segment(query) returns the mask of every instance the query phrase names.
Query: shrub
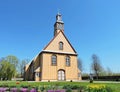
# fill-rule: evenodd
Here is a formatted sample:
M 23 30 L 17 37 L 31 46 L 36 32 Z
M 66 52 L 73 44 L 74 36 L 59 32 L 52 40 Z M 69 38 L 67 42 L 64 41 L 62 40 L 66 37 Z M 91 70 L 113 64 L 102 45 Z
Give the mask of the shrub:
M 71 89 L 79 89 L 79 86 L 78 85 L 75 85 L 71 86 Z
M 67 92 L 72 92 L 72 89 L 71 88 L 67 88 L 66 91 Z
M 38 92 L 39 91 L 43 92 L 45 89 L 45 87 L 44 86 L 40 86 L 39 84 L 38 88 Z
M 66 89 L 66 92 L 72 92 L 72 86 L 70 85 L 65 85 L 64 84 L 63 89 Z
M 69 85 L 65 85 L 64 84 L 63 89 L 71 88 L 71 86 Z

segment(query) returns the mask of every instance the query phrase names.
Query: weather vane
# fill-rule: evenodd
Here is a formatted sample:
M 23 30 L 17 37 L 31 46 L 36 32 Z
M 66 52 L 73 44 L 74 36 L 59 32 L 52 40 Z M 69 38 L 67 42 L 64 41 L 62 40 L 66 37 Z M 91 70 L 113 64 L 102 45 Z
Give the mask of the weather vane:
M 58 9 L 58 14 L 60 14 L 60 9 Z

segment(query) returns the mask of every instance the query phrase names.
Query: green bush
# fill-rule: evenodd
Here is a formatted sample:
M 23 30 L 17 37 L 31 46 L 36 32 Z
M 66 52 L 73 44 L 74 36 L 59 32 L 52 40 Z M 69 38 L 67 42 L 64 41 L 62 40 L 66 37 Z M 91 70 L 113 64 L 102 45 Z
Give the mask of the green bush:
M 37 89 L 39 89 L 37 90 L 43 92 L 45 89 L 45 87 L 40 85 L 39 85 Z
M 73 85 L 72 84 L 71 89 L 79 89 L 79 86 L 77 85 Z
M 72 86 L 70 85 L 65 85 L 64 84 L 63 89 L 72 88 Z
M 72 92 L 72 89 L 69 87 L 67 87 L 66 90 L 66 92 Z

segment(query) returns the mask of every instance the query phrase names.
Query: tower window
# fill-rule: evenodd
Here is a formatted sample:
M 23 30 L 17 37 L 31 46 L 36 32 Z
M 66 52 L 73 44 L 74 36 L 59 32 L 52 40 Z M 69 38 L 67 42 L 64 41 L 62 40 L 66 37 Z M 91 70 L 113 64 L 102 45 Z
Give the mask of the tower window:
M 59 42 L 59 50 L 63 50 L 63 42 Z
M 66 56 L 66 66 L 70 66 L 70 57 L 68 56 Z
M 57 65 L 57 56 L 56 55 L 52 55 L 52 59 L 51 57 L 52 61 L 51 64 L 53 65 Z

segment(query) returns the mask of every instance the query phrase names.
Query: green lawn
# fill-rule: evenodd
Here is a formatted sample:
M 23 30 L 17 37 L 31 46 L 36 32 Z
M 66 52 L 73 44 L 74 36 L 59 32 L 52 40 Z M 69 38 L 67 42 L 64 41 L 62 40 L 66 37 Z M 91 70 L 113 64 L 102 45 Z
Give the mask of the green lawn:
M 120 83 L 116 83 L 112 82 L 111 83 L 101 82 L 103 83 L 97 82 L 93 83 L 85 82 L 34 82 L 20 81 L 0 81 L 0 85 L 16 86 L 18 87 L 21 86 L 26 86 L 30 85 L 34 87 L 42 86 L 51 85 L 63 86 L 66 85 L 72 85 L 83 86 L 87 86 L 91 84 L 104 85 L 109 87 L 113 89 L 113 92 L 120 92 Z

